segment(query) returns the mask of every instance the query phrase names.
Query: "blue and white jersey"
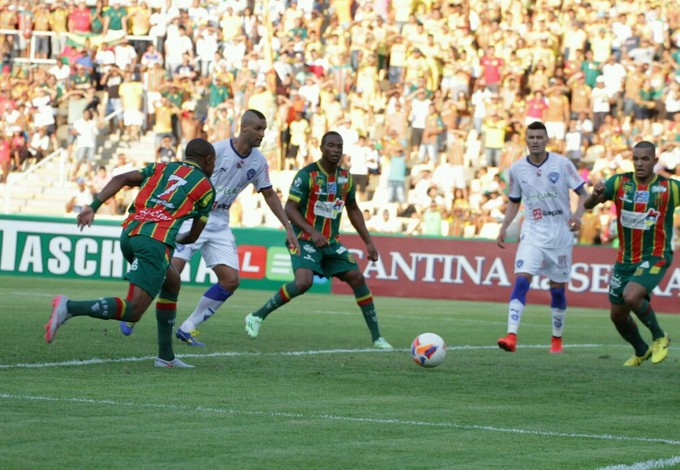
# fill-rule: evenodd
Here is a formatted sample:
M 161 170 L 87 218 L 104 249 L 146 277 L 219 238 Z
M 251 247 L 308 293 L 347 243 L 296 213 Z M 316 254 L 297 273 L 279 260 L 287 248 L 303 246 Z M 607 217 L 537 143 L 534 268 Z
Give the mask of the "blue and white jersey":
M 246 155 L 240 155 L 236 150 L 231 139 L 219 141 L 213 144 L 216 152 L 216 164 L 211 178 L 216 194 L 216 204 L 209 217 L 205 230 L 216 231 L 225 229 L 229 227 L 229 209 L 239 195 L 249 184 L 253 184 L 257 192 L 272 186 L 269 176 L 269 172 L 267 160 L 259 150 L 254 148 Z
M 546 160 L 538 166 L 532 163 L 528 157 L 518 160 L 511 165 L 509 172 L 509 199 L 514 202 L 522 202 L 524 206 L 524 219 L 521 232 L 521 241 L 537 246 L 548 247 L 573 246 L 574 236 L 569 227 L 569 220 L 572 214 L 571 210 L 569 189 L 577 190 L 586 183 L 578 173 L 572 162 L 565 157 L 554 153 L 548 153 Z

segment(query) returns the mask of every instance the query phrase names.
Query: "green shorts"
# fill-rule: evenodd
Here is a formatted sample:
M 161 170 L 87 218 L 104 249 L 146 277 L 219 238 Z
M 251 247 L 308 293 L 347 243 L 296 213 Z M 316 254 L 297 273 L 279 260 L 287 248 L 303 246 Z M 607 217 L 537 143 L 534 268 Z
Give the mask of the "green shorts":
M 164 282 L 167 270 L 174 250 L 164 243 L 146 236 L 141 235 L 129 237 L 124 230 L 120 237 L 121 250 L 126 260 L 131 264 L 129 269 L 124 278 L 132 284 L 144 290 L 153 298 L 158 295 Z
M 318 274 L 325 277 L 330 278 L 335 275 L 354 270 L 359 268 L 352 254 L 340 243 L 335 241 L 322 248 L 317 248 L 312 242 L 305 240 L 299 240 L 300 248 L 300 252 L 296 254 L 291 254 L 291 259 L 293 271 L 299 268 L 309 269 Z
M 655 287 L 660 283 L 668 268 L 669 264 L 664 258 L 655 257 L 638 263 L 628 263 L 624 264 L 620 263 L 615 263 L 609 282 L 609 299 L 612 304 L 624 304 L 623 293 L 626 286 L 629 282 L 635 282 L 645 287 L 648 295 L 652 292 Z

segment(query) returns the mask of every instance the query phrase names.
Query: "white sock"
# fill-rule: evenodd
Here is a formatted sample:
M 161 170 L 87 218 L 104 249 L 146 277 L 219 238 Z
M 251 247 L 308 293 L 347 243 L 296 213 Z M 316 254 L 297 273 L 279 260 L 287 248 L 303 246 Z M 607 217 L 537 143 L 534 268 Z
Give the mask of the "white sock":
M 214 315 L 215 313 L 225 301 L 212 299 L 205 296 L 202 296 L 196 308 L 187 319 L 182 324 L 180 328 L 184 331 L 187 332 L 191 331 Z
M 555 337 L 562 337 L 562 333 L 564 325 L 564 322 L 566 314 L 566 309 L 562 309 L 552 308 L 552 335 Z
M 508 323 L 508 333 L 512 333 L 517 334 L 523 311 L 525 306 L 522 302 L 517 299 L 512 299 L 509 304 Z

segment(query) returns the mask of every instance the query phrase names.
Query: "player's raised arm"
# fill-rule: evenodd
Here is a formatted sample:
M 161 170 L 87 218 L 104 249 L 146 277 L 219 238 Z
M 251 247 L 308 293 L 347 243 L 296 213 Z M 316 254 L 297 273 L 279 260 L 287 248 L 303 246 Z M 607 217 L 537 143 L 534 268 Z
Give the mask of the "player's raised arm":
M 91 226 L 96 212 L 100 206 L 110 198 L 119 192 L 123 188 L 127 186 L 138 186 L 144 181 L 144 175 L 139 171 L 135 170 L 129 172 L 123 173 L 112 178 L 104 187 L 100 193 L 95 196 L 91 204 L 84 206 L 83 210 L 77 215 L 77 225 L 81 230 L 86 226 Z

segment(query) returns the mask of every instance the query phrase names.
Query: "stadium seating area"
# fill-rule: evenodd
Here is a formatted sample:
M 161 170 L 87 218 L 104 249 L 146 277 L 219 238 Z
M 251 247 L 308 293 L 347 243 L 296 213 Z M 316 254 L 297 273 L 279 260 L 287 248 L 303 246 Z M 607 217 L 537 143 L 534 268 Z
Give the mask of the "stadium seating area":
M 181 158 L 182 143 L 199 136 L 218 141 L 238 133 L 238 118 L 244 109 L 255 108 L 267 115 L 269 128 L 261 149 L 269 159 L 274 185 L 284 198 L 294 171 L 317 158 L 320 138 L 327 130 L 338 130 L 345 140 L 347 166 L 367 185 L 358 192 L 370 228 L 377 232 L 494 238 L 505 209 L 505 173 L 510 163 L 524 154 L 523 131 L 528 121 L 545 121 L 551 138 L 550 149 L 569 156 L 590 183 L 631 167 L 629 148 L 640 139 L 652 140 L 659 149 L 658 171 L 674 177 L 680 168 L 680 10 L 669 1 L 577 2 L 573 0 L 452 2 L 403 0 L 369 2 L 272 0 L 264 12 L 262 2 L 160 1 L 87 2 L 39 4 L 2 0 L 0 4 L 0 49 L 3 53 L 0 81 L 0 181 L 10 181 L 9 212 L 54 215 L 74 211 L 113 174 L 150 161 Z M 607 205 L 587 215 L 578 240 L 583 243 L 610 243 L 614 236 L 614 214 Z M 232 220 L 238 225 L 277 224 L 255 196 L 244 194 Z M 127 194 L 103 211 L 119 215 L 132 195 Z M 56 155 L 36 169 L 31 167 L 59 149 Z

